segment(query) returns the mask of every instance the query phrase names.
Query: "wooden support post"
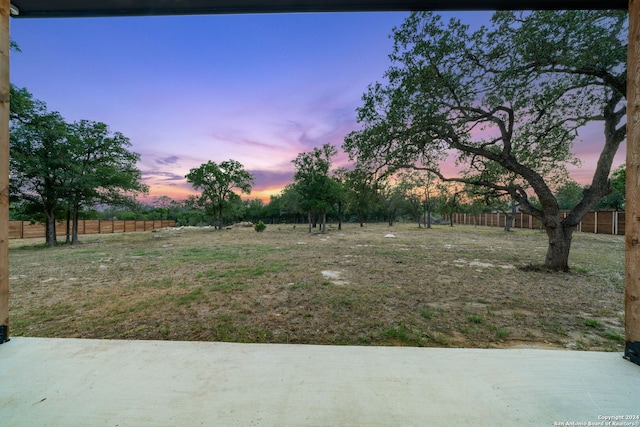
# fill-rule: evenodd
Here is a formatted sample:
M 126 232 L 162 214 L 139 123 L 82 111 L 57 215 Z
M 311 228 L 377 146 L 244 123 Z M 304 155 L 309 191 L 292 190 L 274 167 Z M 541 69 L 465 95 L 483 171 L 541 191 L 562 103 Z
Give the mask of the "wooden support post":
M 9 100 L 10 91 L 9 86 L 9 61 L 10 39 L 9 28 L 10 6 L 10 0 L 0 0 L 0 344 L 9 340 L 9 271 L 8 252 L 9 230 L 9 111 L 10 107 Z
M 625 241 L 625 336 L 626 340 L 625 353 L 625 358 L 640 365 L 640 0 L 629 0 L 629 34 L 627 92 L 627 134 L 626 181 L 626 205 L 627 219 Z

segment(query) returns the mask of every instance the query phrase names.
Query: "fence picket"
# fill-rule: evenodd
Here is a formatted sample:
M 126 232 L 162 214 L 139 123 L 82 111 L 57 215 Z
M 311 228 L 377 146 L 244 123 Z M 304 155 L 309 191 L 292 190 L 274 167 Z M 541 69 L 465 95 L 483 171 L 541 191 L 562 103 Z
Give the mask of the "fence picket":
M 576 228 L 577 232 L 585 232 L 605 234 L 621 235 L 625 234 L 625 211 L 600 211 L 600 215 L 595 211 L 591 211 L 586 214 L 583 219 Z M 504 222 L 501 217 L 499 212 L 494 212 L 490 213 L 483 213 L 476 217 L 479 217 L 478 225 L 492 226 L 503 226 Z M 534 229 L 533 216 L 520 211 L 520 221 L 514 221 L 513 228 L 527 228 L 527 221 L 529 229 Z M 466 224 L 466 214 L 460 214 L 456 213 L 453 217 L 454 224 Z M 569 213 L 563 212 L 561 217 L 566 218 Z M 537 228 L 541 227 L 538 220 Z M 607 221 L 611 221 L 611 227 Z
M 95 220 L 79 220 L 78 225 L 78 234 L 109 234 L 125 232 L 143 231 L 167 227 L 175 227 L 175 220 L 138 221 L 143 225 L 137 229 L 136 224 L 137 221 L 117 221 Z M 9 221 L 9 239 L 36 238 L 45 238 L 45 225 L 37 223 L 32 225 L 29 221 Z M 63 237 L 66 233 L 66 221 L 56 223 L 56 234 Z

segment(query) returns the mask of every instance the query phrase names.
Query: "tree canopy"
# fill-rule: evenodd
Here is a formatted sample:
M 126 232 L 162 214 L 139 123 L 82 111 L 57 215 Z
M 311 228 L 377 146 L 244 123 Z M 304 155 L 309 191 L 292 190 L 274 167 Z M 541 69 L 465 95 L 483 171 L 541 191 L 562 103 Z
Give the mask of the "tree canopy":
M 300 206 L 308 213 L 309 229 L 311 233 L 312 215 L 316 215 L 320 217 L 324 218 L 331 205 L 336 202 L 340 194 L 338 182 L 330 176 L 331 162 L 332 157 L 337 154 L 337 149 L 328 143 L 319 148 L 315 147 L 312 151 L 301 153 L 292 161 L 296 168 L 293 179 L 294 179 L 293 187 L 300 196 Z M 323 233 L 325 223 L 323 220 Z
M 239 162 L 235 160 L 227 160 L 218 164 L 212 161 L 203 164 L 197 168 L 193 168 L 186 176 L 187 181 L 192 184 L 194 188 L 202 191 L 200 198 L 201 203 L 206 204 L 210 203 L 217 217 L 216 227 L 221 229 L 223 220 L 223 210 L 233 202 L 239 200 L 239 196 L 233 190 L 238 189 L 243 193 L 250 194 L 254 179 L 253 175 L 249 172 L 245 170 L 243 165 Z
M 595 209 L 603 209 L 624 210 L 626 206 L 626 165 L 621 165 L 612 172 L 610 180 L 613 191 L 602 198 L 595 207 Z
M 580 201 L 582 199 L 583 187 L 579 185 L 576 181 L 568 180 L 557 188 L 555 195 L 557 201 L 560 209 L 567 210 L 573 209 Z

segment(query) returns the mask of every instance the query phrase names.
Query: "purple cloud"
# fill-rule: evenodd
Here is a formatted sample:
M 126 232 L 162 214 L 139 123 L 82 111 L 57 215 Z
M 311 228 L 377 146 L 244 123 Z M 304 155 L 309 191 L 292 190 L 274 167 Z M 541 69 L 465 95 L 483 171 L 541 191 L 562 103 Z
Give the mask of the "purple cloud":
M 184 175 L 181 175 L 170 172 L 162 171 L 142 171 L 142 181 L 152 180 L 157 182 L 160 181 L 165 183 L 172 182 L 186 182 Z
M 178 160 L 178 156 L 172 155 L 174 156 L 169 156 L 162 158 L 157 159 L 154 161 L 158 164 L 163 165 L 171 165 L 176 164 Z

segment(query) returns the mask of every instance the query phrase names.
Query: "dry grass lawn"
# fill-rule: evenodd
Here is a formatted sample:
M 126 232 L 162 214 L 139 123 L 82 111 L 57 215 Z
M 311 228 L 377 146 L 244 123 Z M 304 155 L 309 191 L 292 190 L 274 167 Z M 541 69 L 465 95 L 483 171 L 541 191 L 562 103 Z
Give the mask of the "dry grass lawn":
M 346 224 L 341 232 L 333 228 L 326 234 L 309 234 L 304 225 L 270 225 L 264 233 L 242 228 L 220 231 L 209 229 L 166 229 L 153 232 L 81 237 L 81 245 L 45 249 L 39 241 L 10 241 L 10 315 L 12 335 L 120 339 L 143 339 L 325 344 L 436 346 L 455 347 L 535 347 L 614 351 L 623 349 L 624 237 L 575 233 L 571 257 L 572 273 L 549 273 L 525 268 L 543 262 L 547 238 L 541 231 L 517 230 L 508 233 L 496 228 L 438 226 L 428 231 L 409 224 L 395 226 Z

